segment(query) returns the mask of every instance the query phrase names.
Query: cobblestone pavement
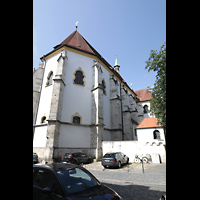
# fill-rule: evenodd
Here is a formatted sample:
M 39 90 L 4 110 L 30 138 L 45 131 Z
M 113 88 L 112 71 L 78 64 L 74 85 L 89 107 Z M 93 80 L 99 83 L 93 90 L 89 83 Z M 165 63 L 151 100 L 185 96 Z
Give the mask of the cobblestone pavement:
M 159 199 L 162 195 L 166 193 L 166 164 L 144 164 L 144 173 L 142 172 L 142 168 L 141 164 L 131 163 L 128 165 L 129 169 L 126 164 L 122 169 L 110 169 L 102 170 L 105 169 L 101 166 L 101 162 L 97 162 L 92 164 L 82 165 L 87 169 L 98 179 L 104 184 L 115 190 L 117 192 L 122 196 L 123 200 L 148 200 Z

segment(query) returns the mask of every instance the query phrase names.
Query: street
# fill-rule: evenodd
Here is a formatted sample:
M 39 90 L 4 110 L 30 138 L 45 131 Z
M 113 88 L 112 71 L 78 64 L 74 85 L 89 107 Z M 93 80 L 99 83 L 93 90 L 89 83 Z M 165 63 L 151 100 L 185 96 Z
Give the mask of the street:
M 90 171 L 94 176 L 104 184 L 113 189 L 120 194 L 123 200 L 145 200 L 149 199 L 154 200 L 158 200 L 162 195 L 166 193 L 166 164 L 149 164 L 144 165 L 144 174 L 142 171 L 141 164 L 134 164 L 129 166 L 128 169 L 126 165 L 121 169 L 108 169 L 104 170 L 100 162 L 96 162 L 98 163 L 94 163 L 87 165 L 83 166 Z

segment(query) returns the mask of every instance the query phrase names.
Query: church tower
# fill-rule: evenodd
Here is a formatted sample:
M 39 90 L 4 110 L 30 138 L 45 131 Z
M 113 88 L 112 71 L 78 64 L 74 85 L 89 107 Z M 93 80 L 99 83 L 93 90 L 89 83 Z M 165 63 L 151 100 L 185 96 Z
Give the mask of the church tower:
M 115 63 L 114 70 L 118 72 L 119 74 L 120 72 L 120 68 L 119 70 L 120 67 L 118 63 L 117 57 L 116 56 Z

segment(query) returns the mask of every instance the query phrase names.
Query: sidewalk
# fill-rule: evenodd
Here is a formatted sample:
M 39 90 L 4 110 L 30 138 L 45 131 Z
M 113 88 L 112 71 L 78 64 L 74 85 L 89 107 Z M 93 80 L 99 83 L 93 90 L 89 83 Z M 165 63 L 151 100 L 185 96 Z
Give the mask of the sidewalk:
M 128 165 L 126 164 L 122 166 L 123 167 L 119 169 L 113 168 L 109 168 L 105 170 L 114 171 L 130 171 L 128 172 L 141 171 L 142 173 L 142 164 L 140 163 L 129 163 Z M 96 162 L 88 164 L 83 164 L 83 167 L 87 169 L 88 170 L 99 170 L 103 171 L 104 169 L 105 168 L 101 165 L 101 161 L 97 161 L 99 162 Z M 144 171 L 148 169 L 149 172 L 154 171 L 154 168 L 159 168 L 160 165 L 165 165 L 165 163 L 161 164 L 157 164 L 151 163 L 149 164 L 145 163 L 143 164 L 144 166 Z

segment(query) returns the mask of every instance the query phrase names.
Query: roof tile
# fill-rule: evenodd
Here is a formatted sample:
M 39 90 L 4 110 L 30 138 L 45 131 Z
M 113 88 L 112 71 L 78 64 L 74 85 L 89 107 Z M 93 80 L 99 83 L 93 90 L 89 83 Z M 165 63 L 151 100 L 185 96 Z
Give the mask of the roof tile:
M 149 128 L 158 127 L 162 127 L 162 125 L 158 124 L 160 125 L 157 125 L 158 119 L 153 117 L 149 118 L 144 118 L 136 128 Z

